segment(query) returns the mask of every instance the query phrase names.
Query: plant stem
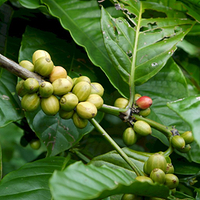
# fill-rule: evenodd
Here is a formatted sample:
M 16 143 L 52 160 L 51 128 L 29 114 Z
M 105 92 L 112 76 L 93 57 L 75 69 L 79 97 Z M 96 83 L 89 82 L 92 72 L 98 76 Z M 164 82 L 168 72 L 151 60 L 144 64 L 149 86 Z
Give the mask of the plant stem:
M 42 77 L 35 73 L 31 72 L 28 70 L 22 67 L 17 63 L 9 59 L 1 54 L 0 55 L 0 67 L 4 68 L 17 76 L 23 79 L 32 78 L 33 78 L 37 79 L 39 83 L 43 82 L 44 80 L 43 81 Z
M 97 130 L 98 132 L 102 134 L 105 138 L 114 148 L 122 157 L 130 166 L 135 172 L 137 176 L 143 175 L 143 174 L 137 167 L 124 152 L 116 143 L 108 134 L 100 125 L 93 117 L 90 121 Z
M 91 162 L 90 161 L 90 159 L 88 158 L 80 152 L 77 148 L 74 148 L 70 150 L 73 152 L 80 158 L 87 163 Z
M 146 118 L 143 117 L 138 115 L 139 114 L 132 114 L 132 117 L 136 120 L 142 120 L 148 123 L 151 127 L 156 129 L 163 133 L 167 138 L 170 138 L 172 136 L 172 132 L 171 131 L 168 127 L 154 121 L 150 119 Z

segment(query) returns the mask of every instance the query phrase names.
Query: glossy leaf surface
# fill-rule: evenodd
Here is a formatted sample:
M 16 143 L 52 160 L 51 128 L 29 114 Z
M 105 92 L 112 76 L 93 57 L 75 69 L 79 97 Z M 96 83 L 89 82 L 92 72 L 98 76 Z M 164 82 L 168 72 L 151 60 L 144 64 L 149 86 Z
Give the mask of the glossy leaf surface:
M 134 193 L 140 195 L 144 195 L 145 190 L 145 195 L 150 196 L 154 195 L 155 196 L 164 197 L 168 196 L 169 189 L 164 186 L 155 184 L 141 183 L 133 179 L 135 178 L 126 174 L 123 170 L 117 169 L 113 169 L 109 167 L 105 166 L 97 167 L 93 165 L 85 165 L 81 162 L 76 162 L 68 167 L 62 172 L 58 171 L 54 172 L 54 173 L 50 180 L 50 186 L 52 194 L 55 200 L 62 199 L 74 200 L 74 199 L 78 200 L 87 199 L 94 199 L 92 200 L 104 198 L 111 195 L 117 194 L 130 193 Z

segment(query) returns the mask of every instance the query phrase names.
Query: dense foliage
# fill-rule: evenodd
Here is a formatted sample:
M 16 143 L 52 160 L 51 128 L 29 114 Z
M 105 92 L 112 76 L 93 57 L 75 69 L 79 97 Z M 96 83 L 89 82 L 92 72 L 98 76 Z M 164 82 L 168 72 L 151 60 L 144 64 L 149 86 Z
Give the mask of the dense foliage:
M 123 194 L 133 194 L 143 198 L 150 198 L 157 197 L 165 199 L 200 199 L 199 181 L 200 161 L 200 136 L 199 132 L 200 124 L 200 99 L 199 95 L 200 83 L 199 55 L 200 21 L 200 6 L 198 0 L 143 0 L 99 0 L 0 0 L 0 53 L 19 64 L 24 59 L 32 62 L 32 54 L 39 49 L 47 51 L 51 56 L 54 65 L 64 67 L 71 79 L 86 75 L 91 81 L 100 83 L 104 89 L 103 99 L 104 103 L 94 118 L 89 120 L 85 128 L 78 128 L 71 119 L 62 119 L 58 113 L 53 116 L 46 115 L 40 106 L 34 111 L 23 111 L 21 103 L 21 98 L 16 91 L 16 85 L 21 79 L 19 74 L 7 69 L 0 58 L 0 140 L 1 150 L 0 157 L 1 165 L 0 200 L 23 199 L 87 200 L 91 199 L 120 200 Z M 150 174 L 153 169 L 152 165 L 145 171 L 144 165 L 153 154 L 161 151 L 169 164 L 173 163 L 174 173 L 180 182 L 174 191 L 164 182 L 152 183 L 137 181 L 138 175 Z M 141 126 L 136 130 L 136 122 L 142 121 L 142 127 L 148 127 L 134 138 L 132 143 L 125 139 L 132 137 L 132 126 L 137 133 L 141 131 Z M 194 141 L 190 143 L 188 138 L 174 141 L 175 137 L 186 132 L 191 130 Z M 151 97 L 150 102 L 147 107 L 135 99 L 135 94 Z M 127 100 L 126 106 L 121 108 L 116 107 L 116 98 L 122 98 Z M 150 107 L 151 111 L 147 117 L 142 117 L 140 111 Z M 131 130 L 125 137 L 123 134 L 128 126 Z M 188 145 L 188 150 L 183 150 L 180 144 L 183 140 L 183 146 Z M 167 173 L 165 164 L 164 171 Z

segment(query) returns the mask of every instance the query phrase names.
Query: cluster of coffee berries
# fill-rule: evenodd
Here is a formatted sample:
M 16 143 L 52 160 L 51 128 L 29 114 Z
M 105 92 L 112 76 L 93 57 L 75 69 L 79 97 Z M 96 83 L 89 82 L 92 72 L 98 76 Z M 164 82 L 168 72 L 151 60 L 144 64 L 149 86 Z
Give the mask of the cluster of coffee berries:
M 136 179 L 137 181 L 142 182 L 146 182 L 150 184 L 157 183 L 162 184 L 166 186 L 173 192 L 177 189 L 176 188 L 179 184 L 179 180 L 177 176 L 175 175 L 174 174 L 174 168 L 171 162 L 169 157 L 166 158 L 162 153 L 155 153 L 150 156 L 145 162 L 143 168 L 143 170 L 145 174 L 144 176 L 137 176 Z M 161 198 L 151 197 L 152 198 L 138 196 L 133 194 L 124 194 L 122 198 L 122 200 L 124 200 L 128 199 L 129 196 L 130 198 L 131 199 L 159 199 Z
M 172 146 L 177 150 L 182 153 L 187 153 L 191 148 L 190 144 L 194 141 L 194 138 L 191 131 L 186 131 L 180 135 L 179 134 L 177 135 L 172 136 L 171 143 Z
M 128 127 L 123 133 L 123 141 L 127 146 L 131 146 L 132 145 L 137 141 L 138 135 L 142 136 L 146 136 L 152 133 L 152 131 L 150 125 L 146 122 L 142 120 L 137 120 L 139 121 L 133 122 L 131 120 L 131 127 Z M 135 94 L 135 103 L 132 108 L 136 113 L 144 117 L 147 117 L 150 113 L 151 112 L 150 107 L 152 104 L 152 100 L 150 97 L 146 96 L 142 96 L 139 94 Z M 122 97 L 115 99 L 114 106 L 116 107 L 124 109 L 125 108 L 128 106 L 128 99 Z
M 72 118 L 74 123 L 78 128 L 85 128 L 89 120 L 97 115 L 97 110 L 103 105 L 103 101 L 102 97 L 104 92 L 102 85 L 96 82 L 92 82 L 87 76 L 83 76 L 77 77 L 72 79 L 71 77 L 67 75 L 67 71 L 61 66 L 54 66 L 54 65 L 48 52 L 43 50 L 38 50 L 33 53 L 32 58 L 32 62 L 25 60 L 21 61 L 19 64 L 23 67 L 33 72 L 35 72 L 45 78 L 45 81 L 40 84 L 35 78 L 27 78 L 26 80 L 22 80 L 17 83 L 16 89 L 17 93 L 21 97 L 21 104 L 22 108 L 26 111 L 34 111 L 40 106 L 45 114 L 50 116 L 55 115 L 59 112 L 60 117 L 64 119 L 68 119 Z

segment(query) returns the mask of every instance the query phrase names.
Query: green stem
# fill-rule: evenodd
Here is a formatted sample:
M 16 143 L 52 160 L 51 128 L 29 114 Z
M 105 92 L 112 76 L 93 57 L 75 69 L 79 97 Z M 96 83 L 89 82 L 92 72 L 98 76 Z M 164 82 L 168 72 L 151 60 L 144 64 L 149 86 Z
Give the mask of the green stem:
M 127 111 L 127 107 L 126 109 L 118 108 L 117 107 L 104 104 L 103 104 L 101 108 L 100 107 L 100 111 L 111 114 L 117 116 L 118 116 L 122 113 L 125 113 Z
M 87 163 L 91 162 L 89 161 L 91 160 L 84 155 L 77 149 L 73 148 L 75 149 L 70 150 L 73 152 L 80 158 Z
M 170 138 L 172 135 L 171 131 L 168 127 L 154 121 L 150 119 L 146 118 L 143 117 L 136 114 L 132 114 L 132 117 L 136 120 L 142 120 L 148 123 L 151 127 L 156 129 L 163 133 L 167 138 Z
M 96 128 L 98 132 L 102 134 L 105 138 L 114 148 L 122 157 L 130 166 L 135 172 L 137 176 L 140 176 L 144 174 L 137 168 L 137 167 L 124 152 L 115 142 L 108 134 L 100 125 L 93 117 L 90 121 L 95 128 Z

